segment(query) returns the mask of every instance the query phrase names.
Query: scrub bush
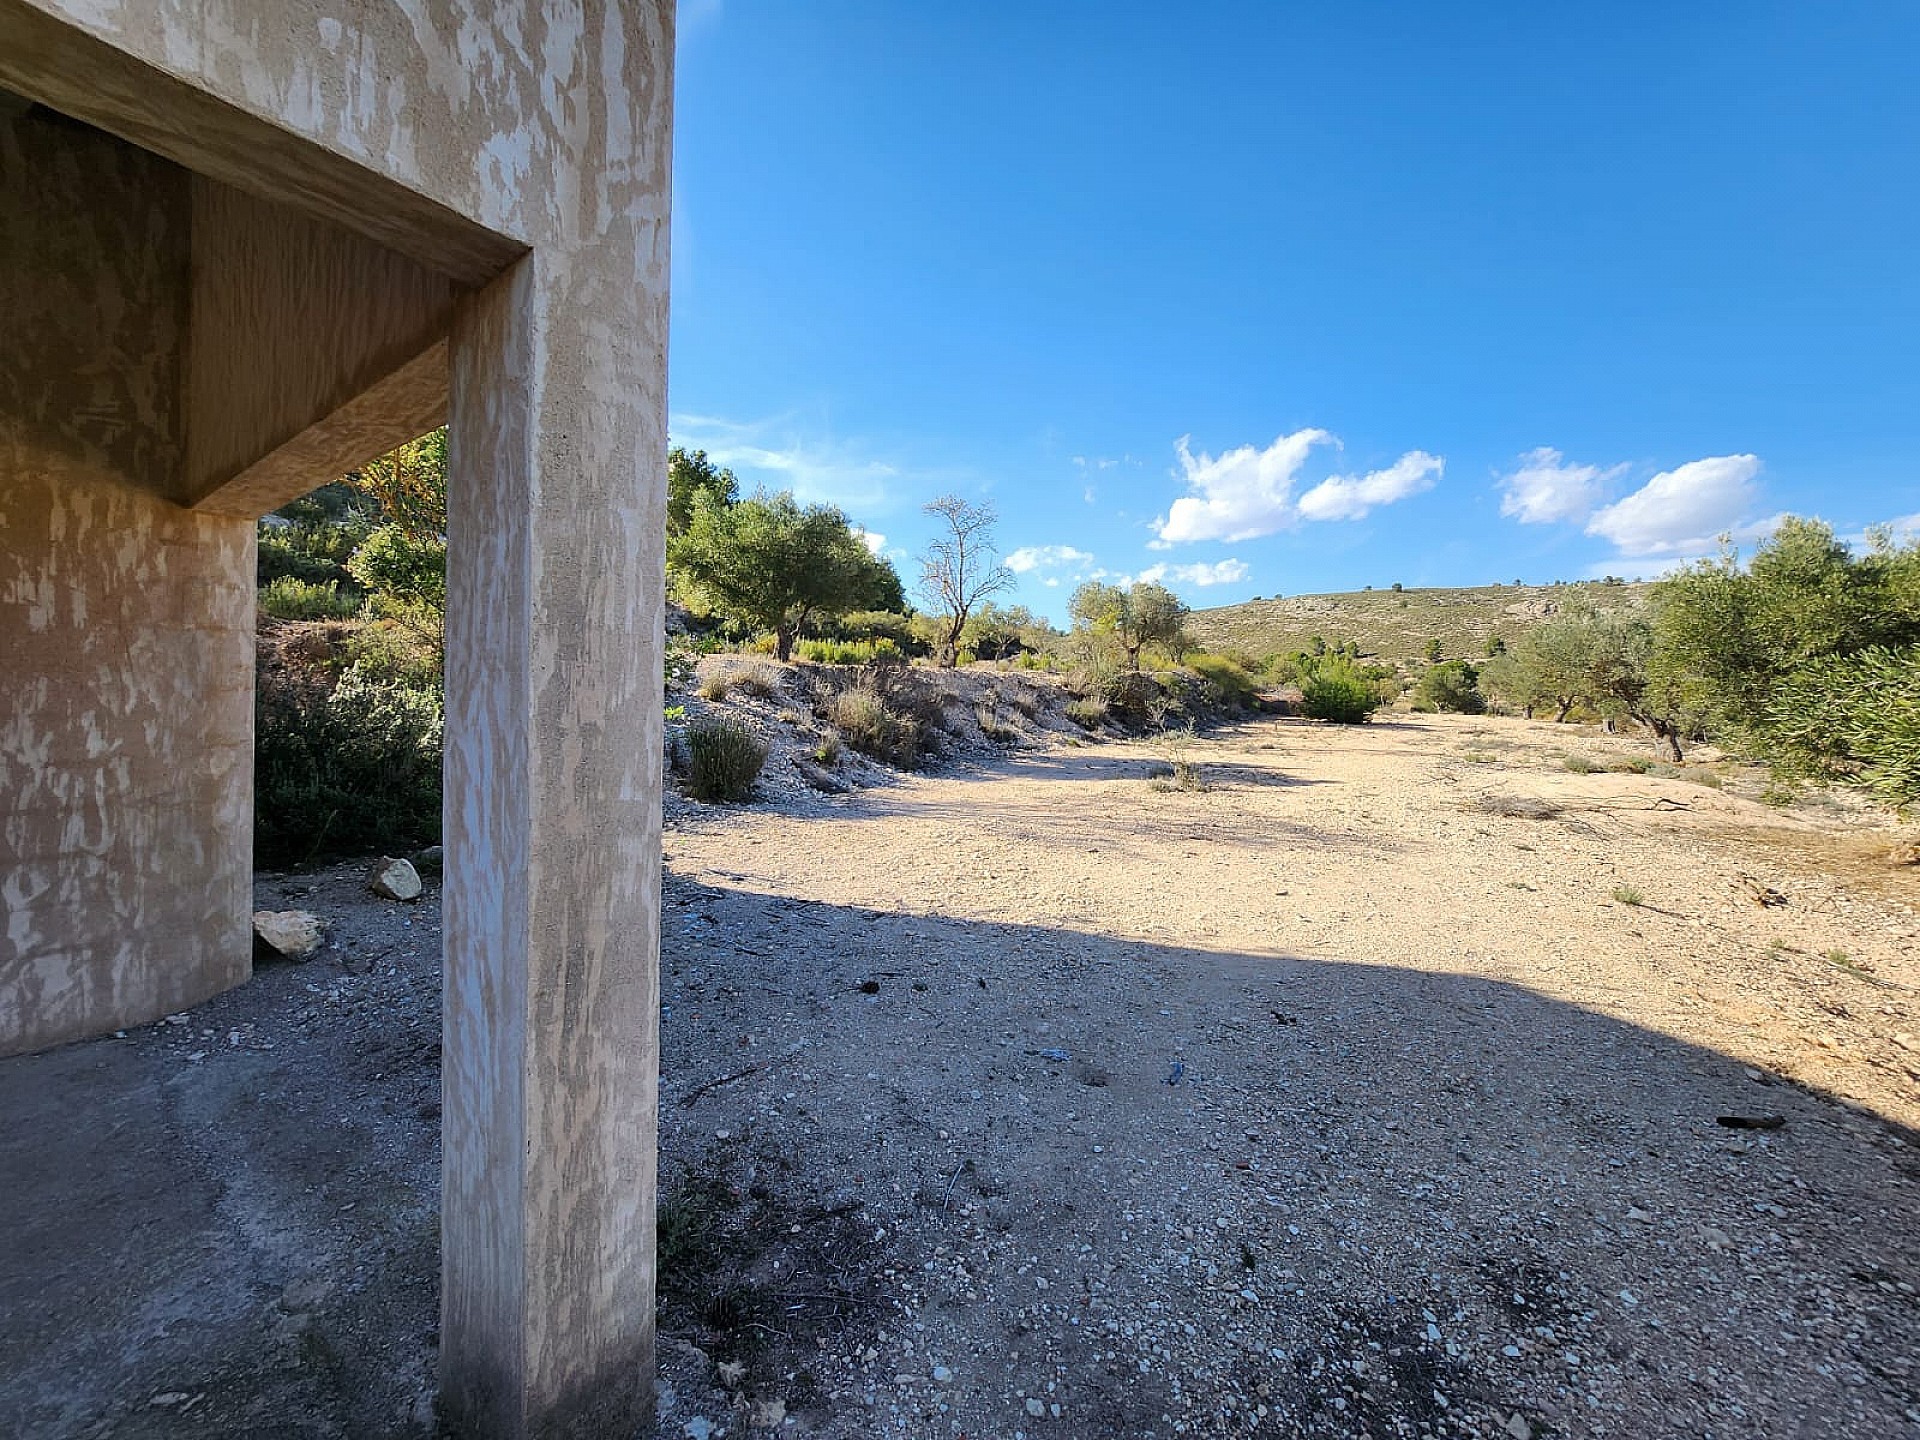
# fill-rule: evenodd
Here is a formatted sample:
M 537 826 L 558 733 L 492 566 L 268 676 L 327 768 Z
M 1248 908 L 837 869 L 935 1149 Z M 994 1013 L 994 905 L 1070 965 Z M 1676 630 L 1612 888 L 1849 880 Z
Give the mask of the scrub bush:
M 1346 660 L 1327 660 L 1319 663 L 1301 683 L 1303 713 L 1308 717 L 1343 724 L 1365 723 L 1381 703 L 1378 687 Z
M 695 798 L 710 802 L 736 802 L 749 798 L 768 754 L 767 744 L 745 727 L 732 721 L 710 719 L 695 723 L 687 730 L 686 741 L 689 760 L 689 787 Z

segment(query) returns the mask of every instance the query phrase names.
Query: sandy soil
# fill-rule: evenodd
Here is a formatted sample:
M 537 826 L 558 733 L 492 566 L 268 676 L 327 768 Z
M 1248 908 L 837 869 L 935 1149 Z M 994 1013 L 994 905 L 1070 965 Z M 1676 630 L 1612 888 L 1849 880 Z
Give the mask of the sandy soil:
M 890 1255 L 871 1337 L 796 1334 L 757 1357 L 733 1333 L 668 1307 L 665 1332 L 686 1342 L 663 1435 L 801 1398 L 805 1433 L 926 1435 L 1365 1434 L 1799 1435 L 1904 1433 L 1920 1422 L 1916 1118 L 1920 1116 L 1919 964 L 1909 878 L 1878 859 L 1887 841 L 1823 809 L 1785 813 L 1684 780 L 1564 769 L 1568 731 L 1525 722 L 1403 717 L 1356 730 L 1266 721 L 1196 745 L 1205 793 L 1153 789 L 1151 748 L 1046 749 L 966 775 L 910 778 L 822 818 L 743 809 L 688 817 L 672 835 L 666 1086 L 665 1173 L 803 1175 L 825 1209 L 854 1200 Z M 1574 749 L 1603 762 L 1641 749 L 1627 739 L 1583 734 Z M 768 1067 L 695 1097 L 697 1088 L 758 1058 Z M 1726 1128 L 1719 1116 L 1783 1120 L 1771 1131 Z M 748 1366 L 716 1389 L 708 1360 Z
M 1884 865 L 1885 837 L 1830 806 L 1780 811 L 1679 778 L 1566 771 L 1559 757 L 1643 754 L 1635 742 L 1514 721 L 1398 717 L 1356 730 L 1263 719 L 1197 743 L 1205 792 L 1155 788 L 1150 746 L 1037 744 L 986 765 L 741 808 L 671 806 L 663 964 L 661 1436 L 1159 1437 L 1172 1435 L 1795 1436 L 1920 1434 L 1920 1028 L 1913 872 Z M 176 1023 L 0 1064 L 0 1235 L 0 1406 L 31 1436 L 423 1435 L 431 1428 L 437 1015 L 434 896 L 409 909 L 365 896 L 359 866 L 261 881 L 262 905 L 314 907 L 336 923 L 320 961 L 275 969 Z

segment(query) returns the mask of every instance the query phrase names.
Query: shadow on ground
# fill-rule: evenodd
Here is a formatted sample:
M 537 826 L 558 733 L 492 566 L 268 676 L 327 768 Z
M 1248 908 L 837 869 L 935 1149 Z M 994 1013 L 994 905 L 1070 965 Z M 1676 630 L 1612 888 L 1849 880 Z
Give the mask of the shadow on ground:
M 695 1415 L 734 1427 L 783 1411 L 788 1435 L 1147 1435 L 1492 1434 L 1519 1415 L 1535 1434 L 1893 1434 L 1914 1423 L 1920 1331 L 1920 1137 L 1782 1084 L 1757 1082 L 1727 1057 L 1475 976 L 1211 953 L 1080 933 L 837 907 L 669 880 L 665 924 L 662 1143 L 671 1268 L 661 1284 L 667 1435 Z M 0 1063 L 1 1413 L 32 1437 L 413 1436 L 430 1434 L 436 1324 L 438 930 L 433 898 L 409 912 L 364 897 L 358 867 L 262 883 L 264 902 L 305 904 L 334 918 L 334 945 L 313 965 L 276 968 L 175 1022 Z M 1779 1129 L 1734 1132 L 1721 1115 L 1779 1116 Z

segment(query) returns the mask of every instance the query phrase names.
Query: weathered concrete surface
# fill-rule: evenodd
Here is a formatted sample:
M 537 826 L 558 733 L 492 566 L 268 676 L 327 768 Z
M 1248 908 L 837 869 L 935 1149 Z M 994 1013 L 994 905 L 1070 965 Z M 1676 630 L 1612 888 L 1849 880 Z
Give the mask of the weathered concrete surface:
M 438 426 L 447 413 L 445 335 L 459 291 L 454 282 L 350 231 L 197 176 L 191 183 L 193 280 L 190 305 L 184 465 L 176 499 L 196 508 L 252 519 Z
M 0 382 L 0 898 L 0 1053 L 28 1050 L 177 1011 L 244 979 L 249 974 L 252 763 L 253 524 L 191 513 L 166 500 L 183 453 L 179 406 L 188 293 L 188 176 L 178 168 L 89 129 L 16 107 L 0 115 Z
M 450 542 L 444 1365 L 446 1407 L 472 1434 L 605 1434 L 645 1412 L 651 1367 L 667 261 L 673 32 L 672 1 L 284 0 L 265 13 L 254 0 L 0 0 L 0 81 L 223 182 L 356 231 L 480 291 L 456 310 L 449 347 L 453 533 Z

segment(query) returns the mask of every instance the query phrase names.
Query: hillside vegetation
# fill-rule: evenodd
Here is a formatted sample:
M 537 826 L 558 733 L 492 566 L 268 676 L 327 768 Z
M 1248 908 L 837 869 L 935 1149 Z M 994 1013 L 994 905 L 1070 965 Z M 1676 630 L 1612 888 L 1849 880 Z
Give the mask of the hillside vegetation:
M 1481 656 L 1494 635 L 1510 643 L 1521 633 L 1572 604 L 1600 609 L 1643 603 L 1650 586 L 1593 581 L 1553 585 L 1371 590 L 1256 600 L 1230 606 L 1192 611 L 1186 627 L 1195 641 L 1212 651 L 1258 656 L 1312 649 L 1316 637 L 1332 645 L 1356 641 L 1362 654 L 1395 664 L 1411 664 L 1425 659 L 1432 640 L 1439 639 L 1443 655 L 1452 658 Z

